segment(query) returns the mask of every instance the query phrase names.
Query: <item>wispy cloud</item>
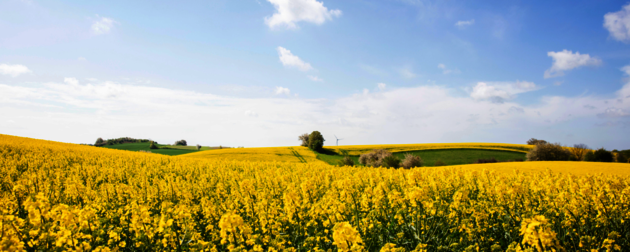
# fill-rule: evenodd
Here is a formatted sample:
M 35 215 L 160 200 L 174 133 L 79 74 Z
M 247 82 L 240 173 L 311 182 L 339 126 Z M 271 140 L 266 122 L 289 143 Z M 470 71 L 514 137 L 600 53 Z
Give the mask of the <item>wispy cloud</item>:
M 306 76 L 311 80 L 317 82 L 323 82 L 323 79 L 320 78 L 316 76 L 308 75 L 310 76 Z
M 283 47 L 277 47 L 277 49 L 279 56 L 280 61 L 284 66 L 289 67 L 294 67 L 302 71 L 308 71 L 313 69 L 313 68 L 309 63 L 305 62 L 302 60 L 297 56 L 291 53 L 291 51 Z
M 100 35 L 109 33 L 117 22 L 110 18 L 105 17 L 101 17 L 93 23 L 91 27 L 91 29 L 92 33 L 96 35 Z
M 399 73 L 401 77 L 408 79 L 416 78 L 417 74 L 413 72 L 413 70 L 411 66 L 408 65 L 398 69 L 398 73 Z
M 475 22 L 475 20 L 473 19 L 465 21 L 459 21 L 455 23 L 455 26 L 461 29 L 463 29 L 474 24 Z
M 442 63 L 438 64 L 438 68 L 442 70 L 442 73 L 446 75 L 451 74 L 458 74 L 462 72 L 458 69 L 457 68 L 453 69 L 448 69 L 445 64 L 440 64 Z

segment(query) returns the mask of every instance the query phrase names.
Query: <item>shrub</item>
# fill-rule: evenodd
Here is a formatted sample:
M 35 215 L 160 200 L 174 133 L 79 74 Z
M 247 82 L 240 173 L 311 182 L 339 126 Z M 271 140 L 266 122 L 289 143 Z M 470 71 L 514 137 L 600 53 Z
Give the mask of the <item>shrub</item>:
M 613 154 L 609 151 L 608 151 L 603 148 L 601 148 L 593 152 L 593 160 L 590 161 L 601 162 L 613 162 Z
M 403 160 L 402 159 L 401 165 L 403 168 L 408 169 L 415 167 L 422 167 L 424 163 L 422 159 L 418 156 L 414 155 L 410 153 L 406 153 Z
M 321 133 L 318 131 L 314 131 L 309 135 L 308 140 L 309 142 L 308 147 L 313 150 L 318 152 L 322 151 L 324 142 L 325 140 Z
M 341 166 L 353 166 L 356 164 L 350 156 L 344 156 L 344 158 L 343 159 L 338 161 L 338 165 Z
M 568 150 L 563 147 L 558 143 L 553 144 L 549 143 L 542 143 L 536 144 L 534 148 L 528 152 L 526 156 L 528 161 L 565 161 L 569 160 L 572 155 L 572 153 Z
M 434 166 L 443 166 L 448 165 L 440 159 L 439 159 L 435 161 Z
M 589 147 L 585 144 L 575 144 L 571 151 L 577 161 L 581 161 L 584 160 L 585 155 L 590 151 Z
M 359 163 L 366 166 L 378 167 L 383 166 L 382 162 L 385 157 L 392 156 L 392 153 L 386 150 L 382 149 L 375 149 L 368 153 L 362 154 L 359 159 Z
M 400 167 L 400 159 L 397 157 L 393 155 L 389 155 L 389 156 L 384 157 L 382 161 L 382 166 L 388 168 L 394 168 L 396 169 Z
M 149 148 L 152 149 L 158 149 L 157 144 L 156 146 L 155 142 L 151 141 Z
M 299 141 L 301 141 L 301 146 L 306 147 L 310 146 L 309 145 L 309 134 L 307 133 L 305 133 L 301 135 L 298 138 Z
M 475 163 L 475 164 L 492 163 L 497 163 L 498 161 L 493 157 L 489 159 L 479 159 L 473 163 Z
M 198 150 L 200 150 L 202 146 L 198 144 L 196 146 L 197 151 Z
M 177 146 L 187 146 L 187 144 L 186 140 L 178 140 L 180 141 L 176 141 L 175 144 Z
M 545 144 L 549 143 L 548 142 L 544 140 L 534 139 L 536 138 L 532 138 L 528 140 L 527 143 L 529 145 Z

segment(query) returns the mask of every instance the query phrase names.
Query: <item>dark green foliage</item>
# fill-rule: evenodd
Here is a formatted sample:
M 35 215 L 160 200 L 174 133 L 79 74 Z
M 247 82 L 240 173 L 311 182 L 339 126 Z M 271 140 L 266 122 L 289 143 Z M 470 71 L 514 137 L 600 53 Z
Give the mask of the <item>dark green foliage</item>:
M 623 163 L 627 163 L 629 162 L 629 158 L 622 152 L 617 152 L 616 155 L 616 162 Z
M 475 164 L 490 163 L 497 163 L 498 161 L 493 157 L 489 159 L 478 159 L 475 163 Z
M 158 149 L 157 144 L 156 146 L 155 142 L 151 141 L 150 144 L 149 149 Z
M 553 144 L 549 143 L 544 143 L 540 144 L 536 144 L 534 148 L 527 153 L 527 161 L 568 161 L 573 154 L 568 150 L 564 148 L 558 143 Z
M 601 148 L 593 152 L 594 156 L 592 161 L 597 162 L 613 162 L 614 158 L 612 152 L 608 151 L 603 148 Z
M 400 167 L 400 159 L 397 157 L 393 155 L 390 155 L 383 158 L 382 162 L 382 166 L 388 168 L 394 168 L 396 169 Z
M 548 142 L 544 140 L 534 139 L 536 138 L 532 138 L 528 140 L 527 143 L 529 145 L 545 144 L 549 143 Z
M 174 145 L 179 146 L 187 146 L 187 144 L 186 140 L 178 140 L 180 141 L 176 141 Z
M 590 151 L 586 153 L 583 160 L 586 161 L 591 161 L 591 162 L 595 161 L 595 158 L 594 151 Z
M 434 166 L 445 166 L 446 164 L 446 163 L 439 159 L 435 161 Z
M 308 147 L 313 150 L 318 152 L 322 151 L 325 139 L 324 138 L 322 134 L 318 131 L 314 131 L 309 135 L 308 140 L 309 142 Z
M 354 166 L 355 164 L 354 160 L 349 156 L 345 155 L 344 158 L 338 161 L 338 165 L 341 166 Z

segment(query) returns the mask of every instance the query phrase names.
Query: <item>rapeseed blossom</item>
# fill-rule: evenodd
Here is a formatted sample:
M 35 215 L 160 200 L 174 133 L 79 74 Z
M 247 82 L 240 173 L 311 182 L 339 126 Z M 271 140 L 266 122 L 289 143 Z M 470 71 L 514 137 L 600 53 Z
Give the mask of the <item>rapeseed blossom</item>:
M 543 162 L 520 162 L 511 168 L 538 166 L 545 168 L 561 167 L 562 173 L 541 169 L 524 172 L 517 170 L 495 172 L 482 167 L 499 170 L 502 164 L 425 168 L 405 170 L 358 167 L 337 167 L 319 163 L 259 162 L 162 156 L 155 154 L 115 150 L 0 135 L 0 251 L 350 251 L 563 251 L 630 251 L 630 241 L 627 235 L 630 223 L 630 178 L 626 175 L 599 174 L 605 167 L 595 163 Z M 591 165 L 597 169 L 591 173 L 573 174 L 567 171 Z M 616 172 L 624 167 L 610 164 Z

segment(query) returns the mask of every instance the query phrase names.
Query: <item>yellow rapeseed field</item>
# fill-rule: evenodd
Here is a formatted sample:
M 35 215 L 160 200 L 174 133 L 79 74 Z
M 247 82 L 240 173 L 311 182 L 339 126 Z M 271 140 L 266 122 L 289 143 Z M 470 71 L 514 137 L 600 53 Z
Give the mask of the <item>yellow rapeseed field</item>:
M 516 170 L 523 172 L 543 172 L 547 170 L 562 173 L 568 173 L 576 175 L 596 175 L 601 174 L 611 175 L 630 176 L 630 163 L 615 163 L 593 162 L 552 161 L 537 161 L 535 162 L 516 162 L 498 163 L 474 164 L 454 166 L 455 167 L 460 167 L 466 170 L 475 170 L 479 171 L 486 170 L 490 170 L 503 173 L 512 173 Z
M 237 161 L 251 161 L 256 162 L 260 161 L 271 162 L 275 161 L 279 162 L 300 163 L 325 163 L 316 158 L 316 154 L 312 151 L 305 147 L 299 146 L 293 147 L 276 147 L 254 148 L 235 148 L 212 150 L 197 152 L 181 155 L 181 157 L 201 158 L 210 159 L 239 160 Z
M 533 145 L 515 144 L 491 143 L 447 143 L 443 144 L 395 144 L 373 145 L 356 145 L 334 146 L 326 146 L 325 148 L 331 149 L 339 154 L 345 154 L 346 151 L 348 155 L 360 155 L 368 152 L 374 149 L 384 149 L 393 152 L 418 151 L 421 150 L 448 149 L 478 149 L 501 150 L 520 152 L 526 153 L 533 148 Z
M 290 251 L 630 251 L 630 177 L 605 174 L 578 176 L 570 173 L 542 172 L 516 172 L 508 173 L 452 167 L 420 168 L 410 170 L 356 167 L 336 167 L 321 163 L 252 162 L 174 157 L 145 153 L 113 150 L 0 135 L 0 250 L 7 251 Z

